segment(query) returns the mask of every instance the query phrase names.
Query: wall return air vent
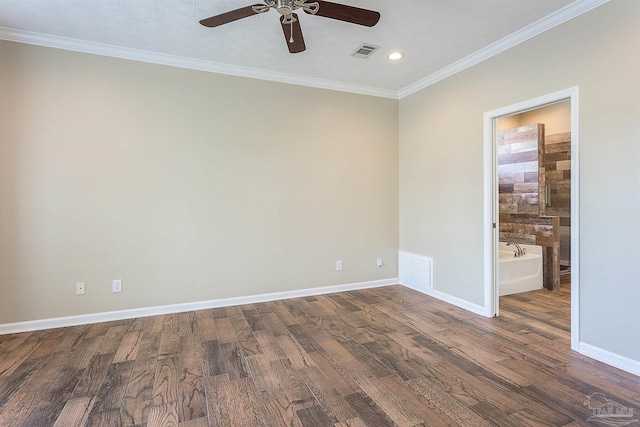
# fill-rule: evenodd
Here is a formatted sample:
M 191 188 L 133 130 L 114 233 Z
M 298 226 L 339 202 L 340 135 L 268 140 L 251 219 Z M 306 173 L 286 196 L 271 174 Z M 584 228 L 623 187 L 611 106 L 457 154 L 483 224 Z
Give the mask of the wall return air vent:
M 376 51 L 381 47 L 372 44 L 366 43 L 364 43 L 358 47 L 351 55 L 357 58 L 365 59 L 372 55 L 375 51 Z

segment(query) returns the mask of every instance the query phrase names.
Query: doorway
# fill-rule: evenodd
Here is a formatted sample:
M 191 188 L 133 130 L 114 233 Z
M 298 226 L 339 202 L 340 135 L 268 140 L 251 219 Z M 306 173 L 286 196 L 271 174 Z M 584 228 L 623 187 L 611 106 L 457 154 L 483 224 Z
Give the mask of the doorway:
M 579 149 L 578 88 L 575 87 L 484 113 L 484 124 L 485 222 L 484 238 L 485 246 L 485 308 L 489 316 L 499 316 L 499 292 L 498 279 L 499 267 L 498 263 L 499 233 L 499 206 L 500 198 L 498 172 L 498 152 L 497 141 L 500 119 L 502 128 L 509 125 L 509 121 L 516 123 L 518 118 L 535 116 L 535 111 L 543 108 L 552 109 L 564 102 L 570 105 L 570 123 L 571 146 L 564 167 L 571 170 L 564 174 L 570 181 L 570 209 L 571 217 L 570 221 L 565 220 L 565 239 L 569 239 L 571 251 L 563 253 L 565 260 L 564 264 L 570 265 L 571 297 L 571 348 L 576 350 L 579 342 L 579 198 Z

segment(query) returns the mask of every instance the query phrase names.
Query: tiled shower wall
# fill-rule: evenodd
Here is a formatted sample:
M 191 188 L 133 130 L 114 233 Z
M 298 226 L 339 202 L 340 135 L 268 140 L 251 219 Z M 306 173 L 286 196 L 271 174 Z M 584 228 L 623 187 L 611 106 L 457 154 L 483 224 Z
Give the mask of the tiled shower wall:
M 500 215 L 509 214 L 510 218 L 525 214 L 529 217 L 538 216 L 541 212 L 541 207 L 544 202 L 540 196 L 544 189 L 544 147 L 543 143 L 544 135 L 544 124 L 536 124 L 507 130 L 499 133 L 497 142 L 498 156 L 499 202 L 499 211 Z M 499 226 L 500 240 L 528 244 L 536 244 L 536 231 L 531 224 L 519 221 L 505 222 L 502 217 Z
M 545 214 L 551 216 L 560 216 L 560 259 L 561 265 L 570 265 L 571 253 L 571 159 L 571 132 L 566 132 L 553 135 L 547 135 L 545 139 L 545 172 L 546 184 L 550 186 L 550 199 L 548 204 L 545 208 Z
M 547 106 L 523 113 L 498 119 L 498 131 L 507 130 L 536 123 L 545 123 L 545 151 L 544 160 L 546 184 L 550 185 L 551 196 L 550 201 L 551 205 L 543 207 L 545 215 L 556 216 L 560 217 L 560 264 L 565 265 L 570 265 L 571 247 L 571 227 L 570 204 L 571 182 L 570 178 L 571 150 L 571 106 L 569 101 Z

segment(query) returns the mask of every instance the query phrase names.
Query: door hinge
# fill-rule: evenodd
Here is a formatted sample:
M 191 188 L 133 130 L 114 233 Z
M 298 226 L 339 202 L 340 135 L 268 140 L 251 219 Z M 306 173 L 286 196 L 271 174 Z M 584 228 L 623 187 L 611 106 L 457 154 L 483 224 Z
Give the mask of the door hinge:
M 496 224 L 494 221 L 493 225 L 493 229 L 496 229 Z

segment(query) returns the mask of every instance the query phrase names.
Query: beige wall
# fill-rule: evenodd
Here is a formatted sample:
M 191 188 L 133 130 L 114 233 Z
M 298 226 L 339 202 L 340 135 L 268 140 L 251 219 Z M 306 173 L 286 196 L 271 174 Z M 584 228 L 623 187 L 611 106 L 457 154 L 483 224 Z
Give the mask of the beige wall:
M 580 87 L 580 237 L 581 341 L 640 362 L 640 347 L 635 337 L 640 336 L 637 302 L 640 298 L 637 239 L 640 234 L 640 175 L 637 171 L 640 163 L 640 58 L 638 41 L 640 37 L 640 2 L 633 0 L 615 0 L 604 5 L 471 68 L 401 100 L 400 105 L 400 249 L 434 257 L 435 289 L 483 306 L 483 258 L 489 254 L 483 254 L 483 113 L 574 86 Z
M 395 101 L 191 71 L 3 42 L 0 50 L 0 323 L 245 295 L 397 277 L 398 224 L 401 249 L 434 257 L 435 289 L 482 306 L 483 302 L 483 204 L 482 113 L 573 86 L 580 86 L 581 240 L 581 337 L 584 342 L 640 361 L 636 338 L 640 333 L 636 303 L 640 298 L 637 241 L 640 212 L 640 120 L 640 59 L 638 53 L 640 1 L 615 0 L 399 102 Z M 124 292 L 118 296 L 109 292 L 111 279 L 124 278 Z M 72 293 L 75 281 L 87 282 L 87 295 L 79 298 Z M 334 272 L 335 259 L 344 259 L 344 272 Z M 374 267 L 378 255 L 386 260 L 384 269 Z
M 212 74 L 0 41 L 0 282 L 2 323 L 276 292 L 397 277 L 398 223 L 398 101 Z M 111 294 L 111 279 L 124 279 L 123 294 Z M 87 295 L 75 296 L 75 282 L 86 281 Z M 335 272 L 335 260 L 344 261 L 344 271 Z M 384 268 L 376 268 L 376 257 L 384 258 Z

